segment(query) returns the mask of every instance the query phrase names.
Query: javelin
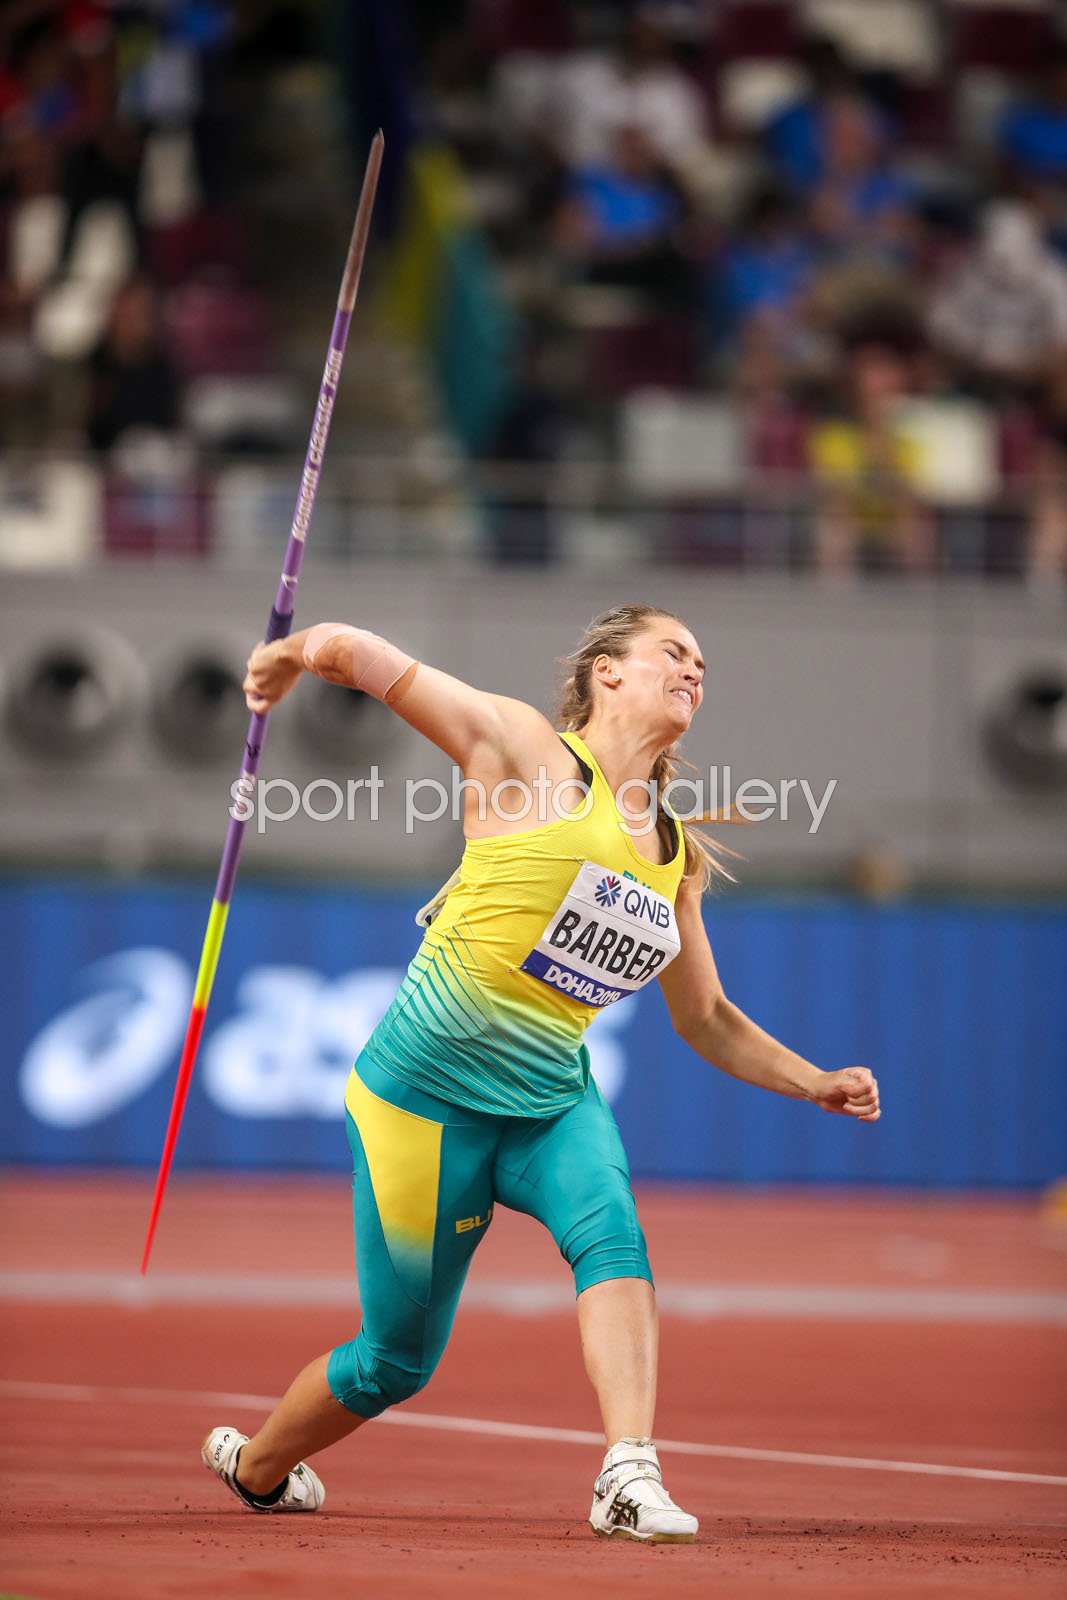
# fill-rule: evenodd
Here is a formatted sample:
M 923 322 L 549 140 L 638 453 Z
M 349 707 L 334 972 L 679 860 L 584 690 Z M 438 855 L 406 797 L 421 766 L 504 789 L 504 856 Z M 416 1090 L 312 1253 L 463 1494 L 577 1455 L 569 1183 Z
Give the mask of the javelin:
M 323 374 L 281 576 L 265 635 L 265 642 L 287 637 L 292 627 L 296 591 L 325 450 L 350 323 L 360 281 L 384 145 L 383 132 L 379 129 L 371 143 Z M 141 1262 L 141 1274 L 146 1272 L 219 958 L 249 807 L 232 807 L 212 905 L 207 925 Z M 251 715 L 242 768 L 234 793 L 244 799 L 252 798 L 270 712 Z

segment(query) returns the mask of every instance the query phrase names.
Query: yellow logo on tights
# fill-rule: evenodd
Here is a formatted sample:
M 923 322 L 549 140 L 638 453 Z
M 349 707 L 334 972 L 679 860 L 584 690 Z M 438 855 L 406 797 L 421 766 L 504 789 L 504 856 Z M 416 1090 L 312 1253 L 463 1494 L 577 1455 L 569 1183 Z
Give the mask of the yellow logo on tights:
M 456 1233 L 462 1233 L 486 1226 L 491 1220 L 493 1213 L 493 1205 L 488 1208 L 487 1214 L 483 1217 L 478 1215 L 457 1220 L 455 1227 Z

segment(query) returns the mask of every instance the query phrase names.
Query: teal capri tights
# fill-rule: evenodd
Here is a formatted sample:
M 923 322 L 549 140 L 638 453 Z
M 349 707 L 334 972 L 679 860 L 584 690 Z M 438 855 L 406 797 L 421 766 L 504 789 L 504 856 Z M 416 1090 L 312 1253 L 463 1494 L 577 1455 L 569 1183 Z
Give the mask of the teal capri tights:
M 362 1325 L 356 1338 L 332 1351 L 326 1375 L 333 1394 L 348 1409 L 366 1419 L 415 1394 L 428 1382 L 446 1346 L 470 1261 L 498 1202 L 544 1223 L 574 1273 L 576 1294 L 608 1278 L 651 1278 L 644 1238 L 637 1219 L 625 1154 L 612 1114 L 592 1078 L 583 1100 L 552 1119 L 505 1117 L 477 1112 L 428 1096 L 388 1074 L 363 1052 L 349 1080 L 346 1096 L 347 1126 L 354 1164 L 353 1207 Z

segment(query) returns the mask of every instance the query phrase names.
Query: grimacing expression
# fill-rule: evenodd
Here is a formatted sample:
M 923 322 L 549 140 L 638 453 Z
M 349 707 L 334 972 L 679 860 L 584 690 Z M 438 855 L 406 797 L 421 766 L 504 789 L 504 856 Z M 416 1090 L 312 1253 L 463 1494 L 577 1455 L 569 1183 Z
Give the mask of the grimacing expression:
M 652 712 L 662 714 L 671 738 L 678 738 L 687 730 L 694 714 L 702 702 L 705 665 L 698 643 L 688 629 L 671 617 L 655 617 L 633 641 L 626 656 L 612 658 L 612 671 L 619 673 L 626 698 L 635 697 Z

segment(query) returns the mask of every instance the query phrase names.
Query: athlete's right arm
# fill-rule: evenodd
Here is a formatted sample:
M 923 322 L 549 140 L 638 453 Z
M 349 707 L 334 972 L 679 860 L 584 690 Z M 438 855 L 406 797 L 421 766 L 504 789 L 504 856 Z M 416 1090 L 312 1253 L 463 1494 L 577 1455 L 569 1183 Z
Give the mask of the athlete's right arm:
M 384 640 L 360 630 L 339 630 L 330 636 L 324 625 L 294 633 L 288 639 L 257 645 L 249 659 L 244 688 L 250 710 L 266 712 L 294 687 L 305 667 L 310 639 L 314 673 L 326 680 L 374 694 L 441 749 L 469 775 L 483 767 L 499 776 L 529 766 L 532 771 L 547 754 L 554 756 L 559 743 L 550 723 L 539 711 L 523 702 L 482 691 L 436 668 L 415 661 Z

